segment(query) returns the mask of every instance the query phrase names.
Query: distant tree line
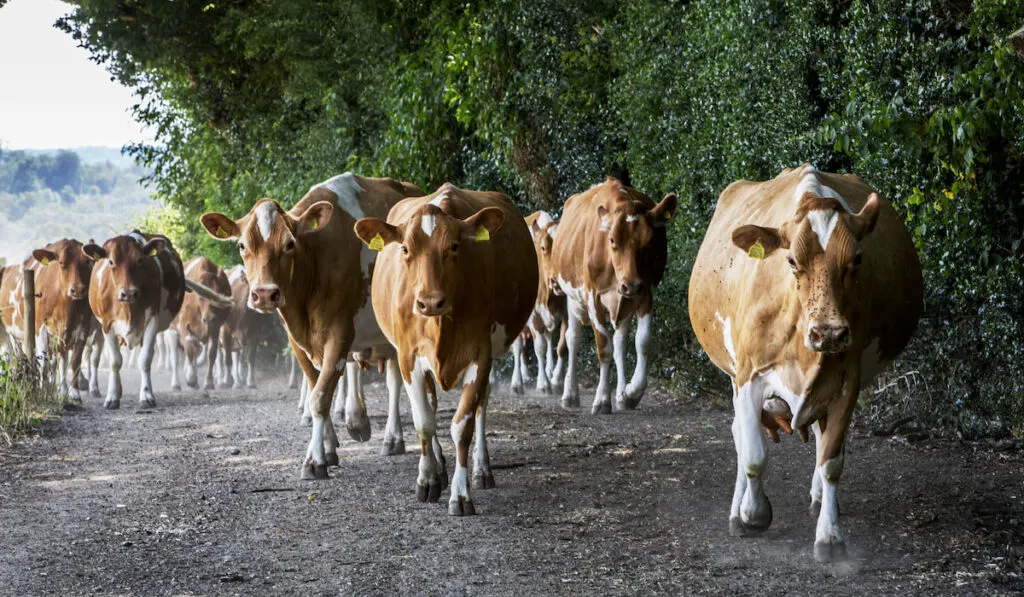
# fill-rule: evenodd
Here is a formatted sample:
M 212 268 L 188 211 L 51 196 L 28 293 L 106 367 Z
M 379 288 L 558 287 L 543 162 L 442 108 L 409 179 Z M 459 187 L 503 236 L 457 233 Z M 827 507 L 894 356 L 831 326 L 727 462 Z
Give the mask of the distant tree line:
M 354 0 L 342 3 L 299 0 L 284 2 L 78 0 L 73 13 L 58 23 L 140 96 L 135 115 L 158 130 L 158 145 L 131 148 L 152 169 L 158 195 L 185 215 L 181 244 L 228 262 L 237 259 L 230 248 L 199 235 L 194 217 L 210 208 L 241 215 L 262 195 L 294 202 L 311 184 L 347 169 L 405 179 L 430 189 L 447 180 L 466 187 L 502 190 L 516 198 L 525 212 L 538 208 L 557 210 L 565 198 L 613 173 L 653 196 L 679 192 L 682 207 L 670 230 L 672 264 L 660 292 L 657 373 L 694 392 L 722 390 L 724 377 L 711 372 L 690 331 L 685 297 L 689 270 L 719 192 L 734 179 L 765 179 L 807 160 L 822 169 L 857 172 L 905 213 L 926 270 L 927 312 L 916 342 L 896 370 L 905 377 L 869 404 L 887 417 L 921 416 L 970 430 L 991 416 L 1024 425 L 1024 295 L 1021 243 L 1024 226 L 1024 63 L 1014 56 L 1007 37 L 1024 24 L 1024 3 L 1016 0 L 599 0 L 584 2 L 553 0 Z

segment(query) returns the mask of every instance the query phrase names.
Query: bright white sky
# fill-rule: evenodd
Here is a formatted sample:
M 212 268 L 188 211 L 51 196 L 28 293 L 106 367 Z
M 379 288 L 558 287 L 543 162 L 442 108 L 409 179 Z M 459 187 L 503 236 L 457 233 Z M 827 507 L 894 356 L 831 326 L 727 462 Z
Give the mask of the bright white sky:
M 135 103 L 130 90 L 113 81 L 104 68 L 89 60 L 89 54 L 68 35 L 52 26 L 58 18 L 72 11 L 72 6 L 57 0 L 12 0 L 0 9 L 0 146 L 6 149 L 50 149 L 86 146 L 121 146 L 129 142 L 153 140 L 130 116 L 130 106 Z

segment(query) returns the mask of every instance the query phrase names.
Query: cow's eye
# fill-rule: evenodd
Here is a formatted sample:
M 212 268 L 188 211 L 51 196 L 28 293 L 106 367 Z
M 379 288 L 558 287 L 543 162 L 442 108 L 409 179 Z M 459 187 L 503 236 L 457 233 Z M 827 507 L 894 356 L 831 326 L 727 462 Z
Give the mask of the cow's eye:
M 295 248 L 295 244 L 294 240 L 289 240 L 286 246 L 286 251 L 293 251 Z
M 409 250 L 407 246 L 405 245 L 401 245 L 401 250 L 403 255 L 407 255 L 409 254 Z
M 862 263 L 862 252 L 858 251 L 858 252 L 855 256 L 852 265 L 855 270 L 856 269 L 860 267 Z
M 456 242 L 452 244 L 451 248 L 451 252 L 453 253 L 457 253 L 459 248 L 459 244 L 460 243 Z
M 795 259 L 792 255 L 788 255 L 790 256 L 787 256 L 787 261 L 790 267 L 794 272 L 798 272 L 798 267 L 797 263 Z
M 611 247 L 614 248 L 616 247 L 616 243 L 614 239 L 615 238 L 609 237 L 609 242 Z

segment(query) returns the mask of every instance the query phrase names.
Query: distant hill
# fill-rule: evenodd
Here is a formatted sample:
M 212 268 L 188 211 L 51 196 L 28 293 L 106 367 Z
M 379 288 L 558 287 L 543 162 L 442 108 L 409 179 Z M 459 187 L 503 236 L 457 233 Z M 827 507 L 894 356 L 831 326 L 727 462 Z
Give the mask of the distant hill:
M 148 211 L 159 205 L 139 182 L 149 172 L 121 154 L 118 148 L 86 147 L 66 150 L 3 151 L 0 155 L 0 258 L 6 257 L 9 262 L 18 262 L 32 250 L 65 237 L 86 241 L 91 238 L 101 242 L 109 237 L 126 231 Z

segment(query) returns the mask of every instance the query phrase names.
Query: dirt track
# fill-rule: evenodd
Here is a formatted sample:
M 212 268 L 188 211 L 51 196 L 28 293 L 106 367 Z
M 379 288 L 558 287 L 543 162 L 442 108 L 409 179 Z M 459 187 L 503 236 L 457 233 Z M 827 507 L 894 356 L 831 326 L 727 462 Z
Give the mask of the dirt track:
M 776 513 L 772 529 L 754 538 L 730 538 L 726 524 L 735 471 L 729 412 L 703 411 L 660 395 L 648 395 L 637 412 L 603 417 L 561 410 L 552 397 L 494 395 L 489 417 L 490 449 L 497 489 L 473 493 L 478 516 L 458 519 L 446 514 L 447 491 L 439 504 L 419 504 L 414 497 L 417 456 L 379 457 L 385 395 L 382 384 L 366 389 L 375 437 L 364 445 L 343 438 L 342 464 L 327 481 L 299 481 L 299 461 L 308 440 L 308 429 L 298 427 L 292 392 L 279 379 L 256 390 L 166 393 L 166 374 L 156 374 L 157 410 L 135 411 L 138 375 L 130 372 L 121 411 L 106 412 L 95 398 L 46 427 L 44 436 L 0 454 L 0 595 L 85 594 L 511 595 L 724 594 L 733 595 L 1006 594 L 1024 590 L 1024 491 L 1021 455 L 993 453 L 941 438 L 907 444 L 854 431 L 839 495 L 851 561 L 822 567 L 812 559 L 814 524 L 806 509 L 814 447 L 789 437 L 769 448 L 770 470 L 766 488 Z M 447 427 L 455 397 L 442 398 L 439 433 L 447 455 L 452 454 Z M 408 446 L 415 436 L 403 397 L 403 419 Z

